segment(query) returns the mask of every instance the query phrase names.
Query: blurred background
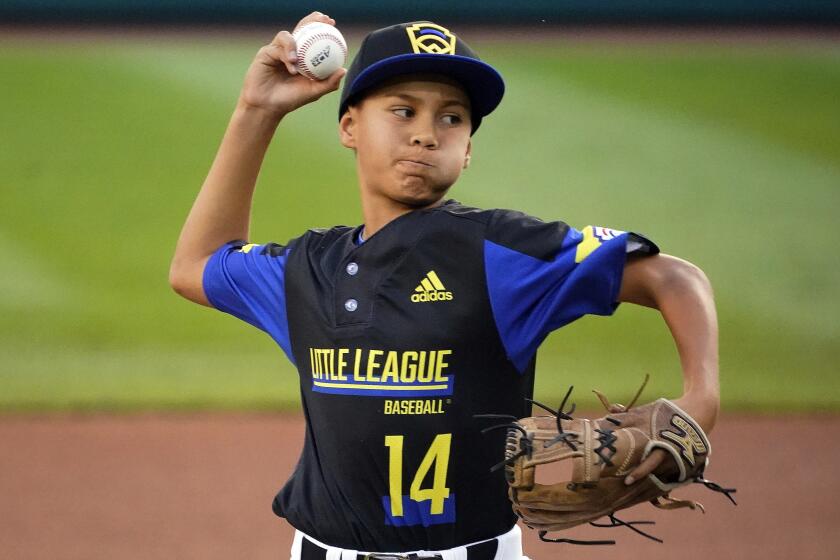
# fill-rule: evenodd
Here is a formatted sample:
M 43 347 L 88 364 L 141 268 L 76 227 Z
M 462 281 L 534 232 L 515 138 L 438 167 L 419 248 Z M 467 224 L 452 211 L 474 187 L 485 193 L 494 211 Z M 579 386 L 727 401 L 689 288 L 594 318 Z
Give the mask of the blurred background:
M 450 27 L 502 73 L 508 86 L 504 101 L 474 136 L 473 164 L 449 194 L 467 205 L 520 209 L 547 220 L 561 219 L 579 228 L 589 223 L 645 233 L 667 251 L 698 264 L 713 281 L 720 316 L 722 397 L 725 415 L 768 419 L 812 410 L 835 423 L 840 405 L 840 252 L 835 239 L 840 196 L 840 3 L 814 0 L 501 2 L 339 2 L 100 0 L 31 1 L 6 0 L 0 4 L 0 445 L 0 470 L 0 495 L 18 489 L 15 511 L 35 499 L 16 478 L 49 455 L 26 447 L 32 425 L 89 452 L 107 436 L 81 427 L 72 438 L 53 423 L 61 419 L 141 412 L 299 411 L 297 374 L 270 338 L 246 324 L 178 297 L 167 284 L 168 267 L 180 229 L 210 165 L 238 96 L 244 74 L 257 49 L 314 9 L 330 14 L 348 39 L 351 58 L 363 34 L 382 25 L 425 18 Z M 284 242 L 310 228 L 361 224 L 353 157 L 337 141 L 335 93 L 290 115 L 281 125 L 262 168 L 253 209 L 252 242 Z M 619 402 L 633 394 L 646 372 L 653 376 L 645 396 L 680 394 L 679 359 L 660 316 L 651 310 L 622 306 L 614 318 L 585 318 L 551 335 L 538 354 L 536 397 L 554 403 L 573 383 L 580 407 L 595 408 L 587 390 L 595 386 Z M 836 538 L 830 530 L 777 549 L 804 554 L 798 545 Z M 259 508 L 265 515 L 270 494 L 259 490 Z M 35 530 L 27 517 L 6 526 Z M 777 433 L 757 420 L 752 433 Z M 33 489 L 56 474 L 41 470 Z M 160 428 L 148 446 L 177 428 Z M 266 467 L 274 486 L 285 476 Z M 81 465 L 70 449 L 61 461 Z M 112 531 L 125 543 L 125 523 Z M 196 462 L 172 467 L 190 473 Z M 190 426 L 181 443 L 195 441 Z M 224 523 L 212 521 L 208 535 Z M 74 557 L 96 557 L 87 549 Z
M 303 2 L 290 2 L 282 0 L 136 0 L 132 2 L 116 2 L 112 0 L 6 0 L 0 10 L 5 21 L 17 23 L 91 23 L 114 24 L 140 23 L 192 25 L 209 23 L 227 25 L 233 24 L 262 25 L 272 21 L 298 21 L 301 13 L 318 10 L 346 23 L 384 24 L 425 19 L 450 23 L 507 26 L 514 24 L 529 26 L 539 23 L 554 25 L 585 24 L 611 24 L 744 25 L 766 24 L 777 25 L 803 24 L 810 27 L 838 24 L 840 8 L 835 2 L 820 0 L 707 0 L 700 2 L 680 2 L 672 0 L 627 1 L 613 0 L 567 0 L 560 2 L 544 0 L 516 3 L 500 0 L 469 0 L 458 2 L 431 0 L 424 2 L 376 2 L 372 0 Z
M 424 18 L 450 25 L 507 79 L 506 99 L 475 137 L 475 161 L 450 194 L 468 205 L 514 208 L 581 227 L 590 224 L 643 231 L 665 250 L 701 265 L 715 285 L 720 316 L 723 397 L 726 408 L 768 410 L 837 409 L 840 404 L 840 260 L 832 232 L 840 202 L 840 44 L 837 40 L 840 4 L 820 1 L 619 2 L 615 1 L 410 3 L 326 2 L 309 5 L 265 1 L 187 2 L 79 0 L 62 2 L 8 0 L 0 5 L 0 267 L 0 410 L 91 409 L 297 408 L 296 374 L 272 340 L 247 325 L 177 297 L 167 284 L 167 268 L 181 225 L 211 163 L 237 97 L 242 77 L 257 49 L 315 7 L 332 15 L 348 38 L 352 55 L 361 35 L 381 24 Z M 253 217 L 252 240 L 284 242 L 311 227 L 361 223 L 353 159 L 338 143 L 335 128 L 336 94 L 294 113 L 283 123 L 267 157 L 258 186 Z M 624 305 L 613 319 L 587 318 L 552 335 L 538 356 L 538 396 L 551 400 L 571 383 L 627 395 L 650 372 L 653 392 L 673 395 L 680 390 L 679 361 L 657 313 Z

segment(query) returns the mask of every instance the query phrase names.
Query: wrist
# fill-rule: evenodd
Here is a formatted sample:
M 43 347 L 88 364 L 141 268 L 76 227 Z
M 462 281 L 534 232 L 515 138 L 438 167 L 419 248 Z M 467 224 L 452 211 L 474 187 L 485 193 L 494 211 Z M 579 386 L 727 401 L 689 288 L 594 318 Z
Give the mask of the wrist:
M 694 419 L 706 432 L 710 432 L 716 424 L 720 408 L 720 400 L 719 391 L 708 389 L 694 389 L 686 392 L 674 402 Z
M 234 112 L 234 118 L 260 128 L 276 128 L 286 113 L 281 111 L 272 110 L 249 104 L 240 98 L 237 102 Z

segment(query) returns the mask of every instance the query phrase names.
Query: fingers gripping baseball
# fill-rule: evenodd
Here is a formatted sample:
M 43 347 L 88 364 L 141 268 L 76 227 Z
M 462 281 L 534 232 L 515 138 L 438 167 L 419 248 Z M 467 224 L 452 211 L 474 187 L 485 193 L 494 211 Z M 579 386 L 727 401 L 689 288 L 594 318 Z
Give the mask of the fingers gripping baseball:
M 286 30 L 278 32 L 270 43 L 260 48 L 247 72 L 239 100 L 246 106 L 263 110 L 279 118 L 301 106 L 316 100 L 327 93 L 338 89 L 341 79 L 346 72 L 342 67 L 324 80 L 311 80 L 301 75 L 297 66 L 297 45 L 292 34 Z M 298 23 L 295 30 L 308 23 L 319 22 L 333 25 L 336 21 L 319 12 L 313 12 Z
M 313 96 L 312 101 L 330 92 L 337 90 L 339 87 L 342 79 L 347 72 L 345 68 L 340 68 L 327 78 L 323 80 L 314 81 L 310 80 L 309 82 Z
M 267 66 L 282 67 L 291 75 L 297 74 L 296 61 L 297 61 L 296 48 L 296 44 L 294 38 L 289 32 L 284 30 L 278 33 L 274 38 L 271 43 L 261 48 L 258 52 L 256 60 Z
M 294 31 L 296 31 L 301 27 L 310 23 L 319 22 L 324 23 L 335 26 L 335 20 L 327 15 L 322 13 L 318 11 L 314 11 L 302 19 L 300 21 L 295 27 Z

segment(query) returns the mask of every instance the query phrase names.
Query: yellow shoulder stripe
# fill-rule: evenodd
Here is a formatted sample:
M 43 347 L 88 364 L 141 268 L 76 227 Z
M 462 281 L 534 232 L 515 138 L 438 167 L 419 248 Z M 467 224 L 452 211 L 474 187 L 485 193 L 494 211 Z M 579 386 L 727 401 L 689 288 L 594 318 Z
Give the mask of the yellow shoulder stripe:
M 250 243 L 243 246 L 243 247 L 239 249 L 240 252 L 247 253 L 254 247 L 258 246 L 259 245 L 254 243 Z
M 587 226 L 580 231 L 583 235 L 583 239 L 577 246 L 575 258 L 575 263 L 580 263 L 599 247 L 600 247 L 601 242 L 594 234 L 594 230 L 593 226 Z

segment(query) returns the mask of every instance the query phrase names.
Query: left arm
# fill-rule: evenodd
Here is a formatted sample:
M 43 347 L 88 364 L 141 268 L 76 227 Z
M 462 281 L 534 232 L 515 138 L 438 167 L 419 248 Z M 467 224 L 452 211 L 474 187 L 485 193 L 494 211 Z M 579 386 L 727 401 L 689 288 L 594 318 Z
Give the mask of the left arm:
M 676 257 L 662 254 L 648 257 L 629 258 L 625 266 L 619 301 L 633 303 L 660 310 L 675 342 L 680 358 L 683 375 L 683 396 L 673 401 L 694 418 L 706 432 L 711 431 L 716 423 L 720 407 L 718 348 L 718 328 L 712 288 L 706 275 L 697 266 Z M 664 452 L 655 452 L 628 477 L 628 484 L 645 476 L 663 460 Z

